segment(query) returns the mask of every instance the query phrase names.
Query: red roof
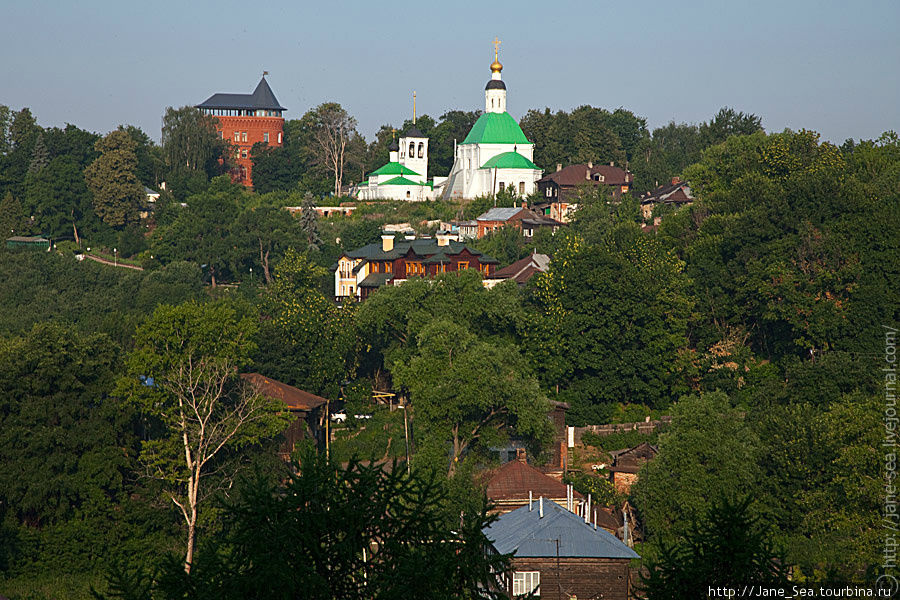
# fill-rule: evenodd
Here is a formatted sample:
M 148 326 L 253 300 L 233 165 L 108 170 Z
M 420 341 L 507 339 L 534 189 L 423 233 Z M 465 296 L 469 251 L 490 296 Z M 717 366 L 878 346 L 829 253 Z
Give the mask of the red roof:
M 513 460 L 500 467 L 493 475 L 488 482 L 487 489 L 487 496 L 491 501 L 510 500 L 522 500 L 527 501 L 530 491 L 535 501 L 540 497 L 566 499 L 566 485 L 542 473 L 521 460 Z M 582 498 L 580 493 L 574 492 L 576 498 Z
M 502 269 L 497 270 L 492 277 L 496 278 L 513 279 L 518 283 L 523 284 L 526 282 L 534 275 L 539 272 L 545 272 L 549 266 L 550 259 L 547 255 L 539 254 L 532 254 L 521 259 Z
M 540 179 L 537 183 L 553 182 L 561 186 L 576 186 L 583 183 L 602 183 L 606 185 L 624 185 L 632 183 L 625 170 L 618 167 L 607 165 L 597 165 L 577 164 L 568 166 L 558 171 L 550 173 Z M 600 182 L 593 178 L 597 174 L 601 174 L 604 180 Z
M 293 411 L 310 411 L 321 406 L 326 403 L 326 399 L 273 379 L 268 378 L 258 373 L 246 373 L 239 376 L 257 387 L 260 393 L 269 397 L 281 400 Z

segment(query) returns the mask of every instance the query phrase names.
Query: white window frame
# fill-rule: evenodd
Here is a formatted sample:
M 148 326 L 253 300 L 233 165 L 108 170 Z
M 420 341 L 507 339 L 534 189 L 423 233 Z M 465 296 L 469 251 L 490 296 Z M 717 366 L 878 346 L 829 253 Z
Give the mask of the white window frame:
M 517 571 L 513 573 L 512 584 L 512 592 L 513 596 L 520 596 L 532 593 L 536 596 L 540 596 L 540 571 Z

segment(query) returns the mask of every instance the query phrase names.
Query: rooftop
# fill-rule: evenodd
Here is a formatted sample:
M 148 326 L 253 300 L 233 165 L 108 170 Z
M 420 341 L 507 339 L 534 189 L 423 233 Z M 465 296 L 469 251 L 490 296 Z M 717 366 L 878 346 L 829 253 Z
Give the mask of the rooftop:
M 462 144 L 490 143 L 505 144 L 530 144 L 517 122 L 507 111 L 500 113 L 485 113 L 480 116 L 464 140 Z
M 481 168 L 486 169 L 494 168 L 503 169 L 521 169 L 542 170 L 538 166 L 526 157 L 516 152 L 506 152 L 495 156 L 484 163 Z
M 470 254 L 479 258 L 479 262 L 483 264 L 489 263 L 493 264 L 499 262 L 460 242 L 450 240 L 446 246 L 439 246 L 437 239 L 395 240 L 393 250 L 384 252 L 381 241 L 372 243 L 357 249 L 345 252 L 344 255 L 350 258 L 357 258 L 367 260 L 393 260 L 411 253 L 416 256 L 424 259 L 440 254 L 447 256 L 454 256 L 466 251 Z
M 255 386 L 260 393 L 271 398 L 282 400 L 291 410 L 309 411 L 325 404 L 328 400 L 300 389 L 270 378 L 258 373 L 244 373 L 239 376 Z
M 548 174 L 541 178 L 538 183 L 554 182 L 558 185 L 573 186 L 588 182 L 597 183 L 596 175 L 603 175 L 602 183 L 608 185 L 624 185 L 631 182 L 627 172 L 621 168 L 610 165 L 574 164 Z
M 506 221 L 514 217 L 523 211 L 527 211 L 528 210 L 520 207 L 494 207 L 477 217 L 476 221 Z
M 264 76 L 252 94 L 242 94 L 216 93 L 201 104 L 197 105 L 196 108 L 214 109 L 288 110 L 282 107 L 275 97 Z
M 551 501 L 543 500 L 543 518 L 539 509 L 539 500 L 535 501 L 532 507 L 526 506 L 500 516 L 494 523 L 484 529 L 484 533 L 492 542 L 497 551 L 504 554 L 514 552 L 516 557 L 600 558 L 623 559 L 641 558 L 638 554 L 614 536 L 603 529 L 584 522 L 584 519 Z
M 491 501 L 510 500 L 527 500 L 531 491 L 534 500 L 543 495 L 545 499 L 556 498 L 567 498 L 566 485 L 555 479 L 546 475 L 523 461 L 517 460 L 512 460 L 499 468 L 488 481 L 487 490 L 487 496 Z M 581 494 L 575 492 L 576 498 L 582 498 Z

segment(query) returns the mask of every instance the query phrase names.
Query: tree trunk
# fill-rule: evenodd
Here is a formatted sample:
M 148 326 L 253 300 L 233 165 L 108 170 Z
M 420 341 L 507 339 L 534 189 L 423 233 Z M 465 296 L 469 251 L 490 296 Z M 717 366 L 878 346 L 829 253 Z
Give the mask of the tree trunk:
M 189 486 L 188 496 L 188 500 L 190 507 L 190 516 L 188 520 L 188 534 L 186 555 L 185 562 L 185 572 L 189 574 L 191 570 L 194 554 L 196 535 L 196 527 L 198 515 L 198 492 L 200 476 L 200 468 L 199 464 L 191 475 L 192 480 Z

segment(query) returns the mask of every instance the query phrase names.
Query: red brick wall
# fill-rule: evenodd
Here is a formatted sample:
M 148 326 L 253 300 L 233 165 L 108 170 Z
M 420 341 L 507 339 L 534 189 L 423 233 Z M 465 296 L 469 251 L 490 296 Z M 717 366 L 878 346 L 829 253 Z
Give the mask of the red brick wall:
M 216 116 L 219 122 L 218 129 L 224 135 L 224 139 L 231 142 L 238 152 L 239 157 L 235 162 L 238 171 L 233 177 L 233 181 L 239 181 L 248 187 L 252 187 L 252 162 L 250 156 L 253 143 L 264 142 L 264 134 L 269 133 L 269 146 L 276 147 L 281 147 L 284 143 L 279 141 L 279 134 L 283 134 L 284 119 L 280 117 L 234 116 Z M 243 140 L 243 132 L 247 132 L 247 140 Z M 242 157 L 242 152 L 246 150 L 247 158 Z M 235 132 L 238 132 L 238 142 L 235 138 Z M 246 177 L 242 176 L 245 170 Z

